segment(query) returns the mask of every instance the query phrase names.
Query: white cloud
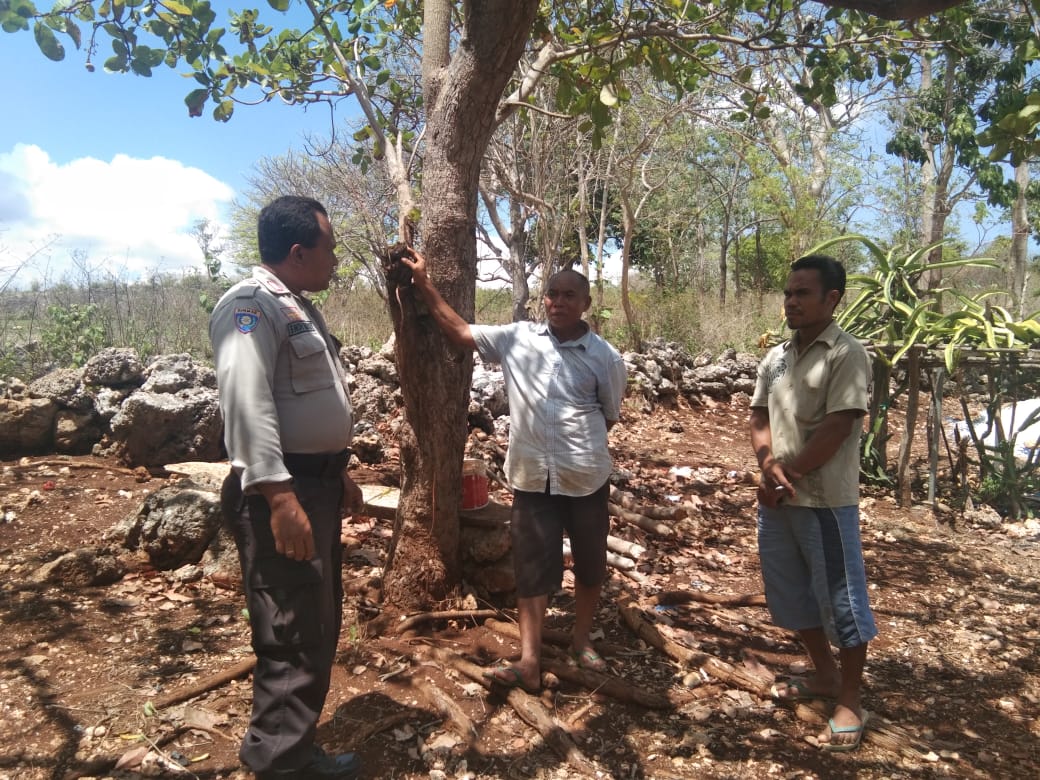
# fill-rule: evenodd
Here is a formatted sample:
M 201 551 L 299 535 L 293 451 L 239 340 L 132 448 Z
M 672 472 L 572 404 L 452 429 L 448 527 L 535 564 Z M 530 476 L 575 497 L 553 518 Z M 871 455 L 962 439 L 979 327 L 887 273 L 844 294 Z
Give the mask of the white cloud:
M 110 162 L 87 157 L 64 164 L 55 163 L 46 151 L 34 145 L 17 144 L 8 152 L 0 152 L 0 269 L 10 269 L 33 257 L 19 272 L 18 286 L 34 280 L 59 281 L 73 268 L 72 252 L 84 254 L 89 267 L 130 281 L 155 271 L 172 272 L 202 268 L 201 253 L 189 230 L 200 218 L 223 224 L 223 211 L 234 195 L 232 188 L 201 170 L 166 158 L 135 159 L 119 153 Z

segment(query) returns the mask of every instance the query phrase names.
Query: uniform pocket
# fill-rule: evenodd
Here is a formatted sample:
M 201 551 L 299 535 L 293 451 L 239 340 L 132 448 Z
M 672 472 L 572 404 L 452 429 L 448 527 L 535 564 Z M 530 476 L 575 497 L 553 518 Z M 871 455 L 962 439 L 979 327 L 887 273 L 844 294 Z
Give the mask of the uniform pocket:
M 249 597 L 249 611 L 254 648 L 271 650 L 309 648 L 319 644 L 324 630 L 321 624 L 319 611 L 321 578 L 321 562 L 317 560 L 300 562 L 280 557 L 262 559 L 255 562 Z
M 306 393 L 332 387 L 336 379 L 326 354 L 327 346 L 320 333 L 312 329 L 290 337 L 290 374 L 293 390 L 297 393 Z

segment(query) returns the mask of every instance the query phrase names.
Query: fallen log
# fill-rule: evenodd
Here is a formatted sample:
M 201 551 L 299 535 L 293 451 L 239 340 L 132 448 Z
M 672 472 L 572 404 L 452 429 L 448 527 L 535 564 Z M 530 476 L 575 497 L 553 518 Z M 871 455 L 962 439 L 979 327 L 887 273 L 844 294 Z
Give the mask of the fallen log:
M 630 594 L 623 593 L 618 596 L 618 607 L 624 621 L 637 636 L 675 660 L 691 668 L 700 668 L 702 672 L 737 687 L 763 697 L 768 696 L 771 683 L 744 670 L 703 651 L 696 651 L 662 636 L 655 626 L 643 617 L 640 607 Z
M 157 711 L 191 699 L 211 690 L 222 686 L 231 681 L 249 674 L 256 665 L 256 656 L 250 656 L 232 667 L 195 683 L 160 697 L 152 701 L 152 705 Z
M 632 570 L 636 569 L 636 562 L 631 559 L 609 551 L 609 544 L 606 557 L 607 565 L 623 571 Z M 565 559 L 573 560 L 571 547 L 569 539 L 565 538 L 562 543 L 563 554 Z
M 695 602 L 712 605 L 733 607 L 740 606 L 766 606 L 765 595 L 760 593 L 735 596 L 729 596 L 711 593 L 692 591 L 663 591 L 648 599 L 648 604 L 666 606 Z
M 665 524 L 641 514 L 627 510 L 611 502 L 608 502 L 608 511 L 610 515 L 616 517 L 624 522 L 631 524 L 650 532 L 663 536 L 669 537 L 674 535 L 674 529 Z
M 630 492 L 623 491 L 612 485 L 610 489 L 609 500 L 619 506 L 623 508 L 652 519 L 675 520 L 686 518 L 688 514 L 686 508 L 680 505 L 664 507 L 641 505 Z
M 636 543 L 610 535 L 608 535 L 607 540 L 608 550 L 617 554 L 630 558 L 637 559 L 646 553 L 646 548 Z
M 537 730 L 547 744 L 561 759 L 586 776 L 594 776 L 601 770 L 592 761 L 581 752 L 567 728 L 561 723 L 554 719 L 538 697 L 532 696 L 518 687 L 509 689 L 506 699 L 520 718 Z M 431 648 L 431 657 L 454 668 L 471 679 L 490 690 L 492 683 L 484 674 L 484 669 L 442 648 Z

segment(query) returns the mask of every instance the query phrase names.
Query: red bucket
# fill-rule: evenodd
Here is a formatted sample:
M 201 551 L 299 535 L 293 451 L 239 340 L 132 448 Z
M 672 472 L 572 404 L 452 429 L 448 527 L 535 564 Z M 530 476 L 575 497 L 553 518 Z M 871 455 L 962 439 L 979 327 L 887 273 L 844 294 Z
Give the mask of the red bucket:
M 461 509 L 466 510 L 473 510 L 485 507 L 489 502 L 488 480 L 484 461 L 477 459 L 464 459 L 462 469 L 462 496 Z

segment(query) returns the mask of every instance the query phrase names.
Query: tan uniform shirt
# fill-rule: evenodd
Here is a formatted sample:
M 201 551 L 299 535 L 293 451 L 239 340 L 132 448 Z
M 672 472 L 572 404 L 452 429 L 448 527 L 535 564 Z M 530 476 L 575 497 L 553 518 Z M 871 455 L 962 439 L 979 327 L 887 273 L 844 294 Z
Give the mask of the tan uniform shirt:
M 210 318 L 210 336 L 214 351 L 220 404 L 225 426 L 225 443 L 234 469 L 240 474 L 244 491 L 259 483 L 290 480 L 282 453 L 338 453 L 350 445 L 353 423 L 346 376 L 324 320 L 309 300 L 291 293 L 273 274 L 261 267 L 255 267 L 252 277 L 236 284 L 219 301 Z
M 869 357 L 860 343 L 832 322 L 810 345 L 798 352 L 792 340 L 773 348 L 759 364 L 756 387 L 750 406 L 767 408 L 769 415 L 773 454 L 779 460 L 789 462 L 799 454 L 812 434 L 828 414 L 848 410 L 864 412 L 868 409 L 871 374 Z M 859 486 L 859 447 L 861 426 L 856 425 L 831 460 L 793 484 L 798 496 L 789 502 L 794 505 L 814 507 L 838 507 L 858 504 Z

